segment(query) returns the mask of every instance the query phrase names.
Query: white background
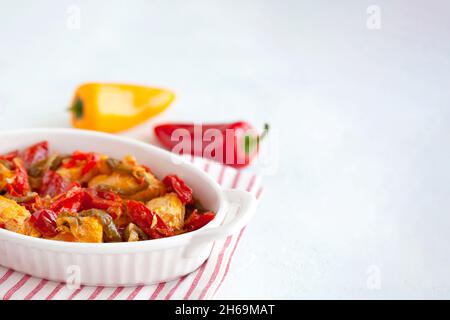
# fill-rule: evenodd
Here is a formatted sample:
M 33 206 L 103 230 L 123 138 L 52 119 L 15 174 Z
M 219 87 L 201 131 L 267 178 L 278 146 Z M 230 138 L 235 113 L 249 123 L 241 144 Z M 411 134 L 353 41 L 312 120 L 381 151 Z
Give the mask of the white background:
M 450 163 L 449 141 L 450 99 L 450 3 L 445 1 L 138 1 L 8 1 L 0 0 L 0 129 L 51 126 L 71 126 L 65 109 L 76 86 L 85 81 L 116 81 L 140 83 L 171 88 L 179 95 L 176 103 L 165 114 L 126 134 L 151 142 L 151 128 L 156 123 L 168 120 L 221 121 L 245 119 L 260 127 L 267 120 L 279 133 L 279 168 L 276 174 L 264 177 L 266 192 L 257 215 L 249 227 L 236 254 L 229 278 L 217 298 L 450 298 L 449 255 Z M 381 8 L 381 30 L 369 30 L 366 25 L 368 6 L 373 4 Z M 75 4 L 81 11 L 80 30 L 67 28 L 68 7 Z M 367 284 L 379 275 L 379 290 Z

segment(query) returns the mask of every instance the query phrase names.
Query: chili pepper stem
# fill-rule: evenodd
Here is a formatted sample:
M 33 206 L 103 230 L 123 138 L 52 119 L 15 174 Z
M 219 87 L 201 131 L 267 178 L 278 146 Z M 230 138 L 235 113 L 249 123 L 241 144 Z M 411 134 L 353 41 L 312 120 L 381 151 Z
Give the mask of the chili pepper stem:
M 84 112 L 83 107 L 83 103 L 81 99 L 79 98 L 77 98 L 75 102 L 67 109 L 68 111 L 73 113 L 77 119 L 79 119 L 83 117 Z
M 268 134 L 270 128 L 269 124 L 266 123 L 265 122 L 263 131 L 260 136 L 254 137 L 248 136 L 250 135 L 245 136 L 245 154 L 248 155 L 252 152 L 255 147 L 259 146 L 259 144 Z
M 258 143 L 262 141 L 268 134 L 270 129 L 270 126 L 267 122 L 266 124 L 265 122 L 264 127 L 262 134 L 257 138 L 257 141 Z

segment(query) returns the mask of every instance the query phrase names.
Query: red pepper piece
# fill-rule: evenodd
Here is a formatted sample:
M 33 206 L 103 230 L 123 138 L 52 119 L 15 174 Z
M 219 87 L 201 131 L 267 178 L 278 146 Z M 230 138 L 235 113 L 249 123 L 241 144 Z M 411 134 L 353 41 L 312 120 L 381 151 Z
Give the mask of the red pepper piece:
M 193 231 L 199 229 L 207 224 L 215 218 L 215 214 L 212 212 L 206 212 L 202 214 L 198 214 L 198 210 L 194 210 L 185 222 L 184 226 L 186 231 Z
M 83 167 L 82 171 L 82 175 L 85 175 L 95 168 L 100 159 L 100 156 L 97 154 L 93 153 L 89 153 L 87 157 L 87 162 L 85 166 Z
M 115 219 L 121 214 L 122 206 L 122 199 L 116 194 L 112 192 L 93 189 L 84 189 L 84 192 L 82 202 L 82 210 L 96 209 L 105 210 Z
M 205 157 L 236 168 L 240 168 L 248 166 L 258 154 L 259 150 L 259 144 L 268 133 L 269 127 L 266 123 L 262 134 L 259 136 L 253 126 L 246 122 L 241 121 L 227 124 L 219 124 L 199 125 L 184 123 L 177 123 L 160 125 L 154 128 L 156 136 L 162 145 L 168 149 L 178 153 L 195 155 Z M 221 134 L 221 139 L 217 140 L 216 133 Z M 180 141 L 179 137 L 185 140 Z M 187 137 L 182 133 L 187 133 Z
M 85 175 L 91 171 L 97 164 L 100 159 L 99 155 L 95 153 L 84 153 L 79 151 L 75 151 L 72 155 L 70 160 L 63 165 L 63 167 L 67 168 L 71 168 L 77 166 L 80 161 L 84 161 L 85 163 L 80 174 Z
M 23 166 L 21 162 L 16 158 L 15 157 L 12 161 L 15 167 L 15 174 L 14 179 L 12 183 L 7 185 L 7 192 L 13 196 L 22 196 L 29 192 L 30 191 L 30 187 L 28 179 L 28 175 L 26 170 Z
M 0 155 L 0 160 L 4 160 L 11 161 L 15 158 L 19 156 L 19 152 L 20 151 L 16 150 L 14 151 L 13 151 L 3 155 Z
M 82 201 L 83 191 L 78 183 L 73 183 L 68 187 L 68 191 L 59 195 L 53 199 L 53 203 L 49 208 L 57 214 L 58 214 L 64 211 L 73 212 L 78 212 L 82 205 Z
M 23 202 L 19 202 L 17 203 L 24 207 L 28 210 L 28 211 L 32 213 L 40 209 L 42 209 L 42 202 L 40 197 L 37 193 L 33 198 L 33 199 Z
M 129 200 L 126 207 L 127 209 L 127 213 L 133 223 L 140 227 L 143 231 L 153 239 L 172 236 L 174 233 L 172 229 L 168 227 L 165 223 L 157 214 L 153 212 L 142 203 L 137 201 Z
M 192 189 L 185 184 L 183 180 L 176 175 L 167 175 L 163 180 L 168 192 L 175 192 L 183 204 L 192 204 L 193 202 L 193 193 Z
M 54 197 L 64 192 L 67 188 L 69 183 L 63 179 L 63 177 L 56 172 L 54 171 L 48 171 L 43 175 L 42 185 L 39 191 L 39 195 L 43 196 L 50 195 L 48 196 Z
M 42 209 L 34 212 L 31 216 L 29 221 L 34 227 L 38 231 L 43 235 L 49 237 L 53 236 L 57 234 L 57 227 L 56 223 L 57 215 L 54 211 L 46 209 Z
M 47 158 L 48 156 L 48 152 L 49 148 L 48 143 L 47 141 L 43 141 L 31 146 L 23 151 L 21 155 L 22 160 L 23 159 L 25 167 L 28 168 L 32 165 L 38 162 Z

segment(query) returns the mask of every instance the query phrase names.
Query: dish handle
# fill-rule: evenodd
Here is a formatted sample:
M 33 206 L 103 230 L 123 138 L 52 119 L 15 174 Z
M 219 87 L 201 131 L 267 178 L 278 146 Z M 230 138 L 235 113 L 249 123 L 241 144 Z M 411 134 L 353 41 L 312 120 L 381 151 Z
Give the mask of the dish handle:
M 257 202 L 256 198 L 250 192 L 233 189 L 226 189 L 224 191 L 226 198 L 227 205 L 226 210 L 237 210 L 236 214 L 229 221 L 226 214 L 224 222 L 221 226 L 210 228 L 206 228 L 192 238 L 185 252 L 184 257 L 189 258 L 195 256 L 198 251 L 199 245 L 225 238 L 238 232 L 244 227 L 245 227 L 255 213 Z

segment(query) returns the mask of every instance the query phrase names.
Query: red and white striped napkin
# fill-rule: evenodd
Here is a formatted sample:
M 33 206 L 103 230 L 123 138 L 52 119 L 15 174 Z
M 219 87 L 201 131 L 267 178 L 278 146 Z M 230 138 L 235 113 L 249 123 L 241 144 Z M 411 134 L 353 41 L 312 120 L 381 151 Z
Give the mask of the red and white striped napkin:
M 197 270 L 179 279 L 169 282 L 154 285 L 131 287 L 96 287 L 82 286 L 78 289 L 69 289 L 65 284 L 32 277 L 0 266 L 0 298 L 5 299 L 28 300 L 32 299 L 39 300 L 50 300 L 54 299 L 63 300 L 70 300 L 74 299 L 85 300 L 128 300 L 139 299 L 143 300 L 166 299 L 212 299 L 220 288 L 228 274 L 234 254 L 245 229 L 244 227 L 239 233 L 220 241 L 215 242 L 210 258 Z M 259 199 L 263 191 L 260 176 L 240 171 L 200 158 L 192 158 L 193 163 L 207 172 L 213 177 L 224 187 L 242 189 L 251 192 Z M 228 214 L 235 214 L 233 211 Z

